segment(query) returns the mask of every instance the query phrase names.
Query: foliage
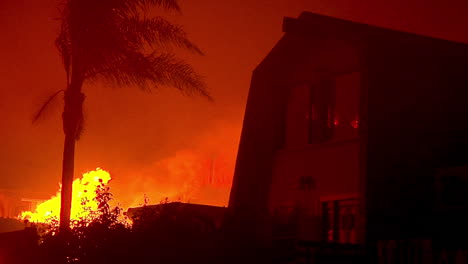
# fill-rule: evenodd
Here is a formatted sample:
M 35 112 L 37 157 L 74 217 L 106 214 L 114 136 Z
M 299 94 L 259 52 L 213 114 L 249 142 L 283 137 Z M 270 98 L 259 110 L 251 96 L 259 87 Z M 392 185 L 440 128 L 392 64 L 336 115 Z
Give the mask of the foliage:
M 174 87 L 186 95 L 192 95 L 196 94 L 211 99 L 202 77 L 196 73 L 190 64 L 175 56 L 172 48 L 180 48 L 193 53 L 202 54 L 201 50 L 192 42 L 188 38 L 182 27 L 173 24 L 161 17 L 149 17 L 150 8 L 158 7 L 170 11 L 180 12 L 178 0 L 63 0 L 59 6 L 61 24 L 59 33 L 56 39 L 56 45 L 61 56 L 66 75 L 66 87 L 64 91 L 64 110 L 62 116 L 65 137 L 62 176 L 62 190 L 60 226 L 63 231 L 69 228 L 75 153 L 75 141 L 79 139 L 83 130 L 83 105 L 85 98 L 83 88 L 87 83 L 99 80 L 117 86 L 136 86 L 145 90 L 156 89 L 162 86 Z M 52 100 L 61 92 L 58 91 L 48 99 L 35 116 L 34 120 L 38 119 Z
M 202 79 L 189 64 L 178 58 L 171 52 L 173 48 L 181 48 L 194 53 L 202 54 L 201 50 L 192 42 L 188 39 L 187 35 L 181 26 L 173 24 L 161 17 L 149 17 L 148 12 L 150 7 L 160 7 L 170 11 L 181 12 L 177 0 L 74 0 L 64 0 L 61 9 L 61 30 L 55 42 L 62 57 L 68 81 L 73 82 L 74 78 L 78 78 L 80 83 L 85 80 L 104 80 L 119 86 L 136 85 L 143 89 L 150 89 L 165 85 L 172 86 L 187 94 L 199 94 L 209 97 Z
M 125 222 L 121 213 L 121 208 L 117 207 L 111 207 L 109 203 L 113 198 L 108 186 L 100 185 L 96 190 L 96 196 L 95 200 L 99 203 L 97 211 L 90 211 L 86 200 L 82 200 L 82 206 L 87 210 L 88 214 L 72 222 L 72 228 L 67 232 L 59 232 L 59 223 L 57 219 L 51 218 L 43 233 L 40 246 L 41 258 L 44 263 L 108 263 L 112 260 L 116 261 L 114 251 L 118 250 L 122 253 L 125 248 L 123 248 L 124 243 L 116 243 L 116 241 L 126 241 L 129 235 L 130 231 L 129 225 Z
M 59 232 L 58 221 L 53 219 L 42 239 L 40 246 L 41 258 L 42 263 L 60 264 L 65 263 L 87 264 L 124 263 L 185 263 L 189 262 L 196 263 L 214 263 L 216 231 L 212 226 L 194 216 L 183 213 L 180 206 L 174 202 L 174 206 L 161 206 L 160 209 L 154 210 L 149 206 L 143 206 L 141 214 L 134 219 L 134 224 L 130 226 L 124 218 L 120 207 L 109 206 L 113 196 L 108 187 L 100 186 L 96 191 L 96 200 L 99 205 L 98 210 L 72 223 L 73 228 L 67 233 Z M 86 201 L 83 201 L 83 206 L 86 207 Z M 172 205 L 169 203 L 161 205 Z
M 139 262 L 144 263 L 149 260 L 153 260 L 156 263 L 215 263 L 216 242 L 218 234 L 215 226 L 210 222 L 194 214 L 184 210 L 184 204 L 180 203 L 162 203 L 159 207 L 144 206 L 140 214 L 134 218 L 134 224 L 132 229 L 132 233 L 136 239 L 132 250 Z

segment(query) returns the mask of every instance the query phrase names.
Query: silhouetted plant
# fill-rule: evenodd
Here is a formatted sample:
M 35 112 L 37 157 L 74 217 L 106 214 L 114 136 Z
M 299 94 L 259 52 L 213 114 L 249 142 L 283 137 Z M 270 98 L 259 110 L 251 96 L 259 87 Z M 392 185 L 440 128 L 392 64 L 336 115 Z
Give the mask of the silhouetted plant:
M 98 207 L 96 211 L 91 211 L 85 216 L 72 222 L 72 228 L 67 232 L 58 232 L 59 228 L 57 219 L 53 219 L 49 228 L 41 240 L 40 250 L 42 263 L 63 263 L 86 264 L 127 263 L 215 263 L 215 249 L 216 229 L 209 222 L 197 215 L 184 210 L 184 204 L 178 203 L 164 203 L 159 206 L 150 206 L 144 205 L 138 216 L 134 220 L 133 226 L 124 221 L 121 208 L 111 206 L 112 196 L 109 187 L 102 185 L 96 189 L 96 200 Z M 81 205 L 86 208 L 86 201 Z
M 188 39 L 186 33 L 180 26 L 174 25 L 160 17 L 149 18 L 146 11 L 151 7 L 158 7 L 168 10 L 180 12 L 180 8 L 177 0 L 62 0 L 60 5 L 61 15 L 61 27 L 56 40 L 56 45 L 62 58 L 66 76 L 66 88 L 57 92 L 48 99 L 35 116 L 36 121 L 51 100 L 63 90 L 64 93 L 63 129 L 65 136 L 63 159 L 60 223 L 61 229 L 69 229 L 74 165 L 75 142 L 80 138 L 83 126 L 83 104 L 85 97 L 83 93 L 83 86 L 97 80 L 103 81 L 118 86 L 136 86 L 146 90 L 155 89 L 161 86 L 171 86 L 188 95 L 197 94 L 210 98 L 202 78 L 195 72 L 191 66 L 174 55 L 171 48 L 175 47 L 184 49 L 197 54 L 202 54 L 199 48 Z
M 130 236 L 130 227 L 124 220 L 119 207 L 112 207 L 110 204 L 112 197 L 109 187 L 103 185 L 97 186 L 95 200 L 98 204 L 97 211 L 92 211 L 87 204 L 89 201 L 83 200 L 81 204 L 86 212 L 80 219 L 73 220 L 71 224 L 72 228 L 66 232 L 59 232 L 59 225 L 57 219 L 52 218 L 47 226 L 47 230 L 43 234 L 40 247 L 41 250 L 43 263 L 115 263 L 119 257 L 129 255 L 124 252 L 129 248 L 126 244 Z
M 174 203 L 163 203 L 158 206 L 143 206 L 139 212 L 134 218 L 134 223 L 132 231 L 135 241 L 133 246 L 136 257 L 141 261 L 152 260 L 156 263 L 214 263 L 216 254 L 216 239 L 217 231 L 214 225 L 209 221 L 190 211 L 185 209 L 186 204 L 176 202 Z

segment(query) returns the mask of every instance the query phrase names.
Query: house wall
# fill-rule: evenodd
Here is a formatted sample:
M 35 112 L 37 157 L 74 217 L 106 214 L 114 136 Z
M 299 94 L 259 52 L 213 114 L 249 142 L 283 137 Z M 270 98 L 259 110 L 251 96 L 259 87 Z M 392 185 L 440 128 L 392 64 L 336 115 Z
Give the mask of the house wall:
M 320 199 L 331 199 L 346 195 L 350 195 L 361 200 L 360 176 L 360 137 L 344 138 L 333 138 L 328 142 L 313 144 L 307 142 L 309 128 L 306 113 L 309 95 L 302 85 L 324 80 L 332 80 L 341 75 L 361 71 L 360 49 L 354 40 L 346 37 L 340 38 L 335 31 L 332 35 L 304 36 L 300 43 L 295 43 L 294 49 L 301 52 L 302 56 L 290 65 L 284 88 L 287 89 L 286 108 L 291 107 L 294 117 L 286 110 L 285 121 L 283 125 L 285 132 L 283 144 L 276 153 L 273 168 L 273 178 L 270 195 L 269 206 L 270 213 L 274 215 L 275 209 L 287 207 L 299 209 L 302 214 L 314 216 L 314 222 L 310 221 L 300 224 L 306 226 L 315 225 L 312 235 L 304 239 L 322 239 L 321 213 Z M 301 177 L 311 177 L 313 181 L 313 189 L 306 191 L 299 188 Z M 348 89 L 357 89 L 355 93 L 359 95 L 360 83 L 356 85 L 350 83 Z
M 320 195 L 351 193 L 358 193 L 359 177 L 359 141 L 355 140 L 326 144 L 306 150 L 285 148 L 286 136 L 286 120 L 290 88 L 296 84 L 332 77 L 338 74 L 359 71 L 359 55 L 353 46 L 333 36 L 306 36 L 302 34 L 287 34 L 253 73 L 242 131 L 229 207 L 231 213 L 236 218 L 233 222 L 241 223 L 252 228 L 249 232 L 258 233 L 259 237 L 266 237 L 265 233 L 271 232 L 267 223 L 272 213 L 271 209 L 280 201 L 291 198 L 288 192 L 293 192 L 293 186 L 283 185 L 283 183 L 297 178 L 306 173 L 314 178 L 318 182 L 319 196 L 305 194 L 304 199 L 311 199 L 318 203 Z M 304 135 L 307 131 L 295 131 Z M 299 130 L 307 129 L 307 127 L 298 127 Z M 307 147 L 307 141 L 304 146 L 298 148 Z M 264 234 L 260 234 L 263 228 Z
M 376 240 L 415 237 L 421 238 L 438 236 L 437 232 L 442 232 L 436 224 L 436 213 L 434 209 L 434 169 L 468 161 L 466 134 L 468 127 L 468 55 L 466 46 L 459 44 L 401 33 L 376 30 L 369 39 L 367 50 L 368 74 L 368 118 L 367 159 L 367 183 L 368 236 L 370 240 Z
M 280 51 L 293 42 L 294 38 L 285 36 L 276 46 L 253 73 L 244 118 L 232 187 L 229 200 L 228 213 L 225 224 L 231 244 L 229 247 L 241 247 L 231 251 L 246 252 L 245 254 L 255 254 L 250 251 L 259 252 L 258 248 L 268 248 L 270 244 L 271 229 L 268 208 L 268 201 L 271 184 L 272 166 L 276 150 L 281 146 L 283 139 L 283 124 L 285 91 L 282 85 L 285 76 L 284 69 L 291 58 Z
M 325 143 L 320 146 L 309 146 L 301 150 L 282 150 L 278 152 L 275 161 L 273 177 L 273 183 L 270 199 L 270 210 L 282 205 L 291 206 L 302 205 L 316 214 L 320 215 L 320 209 L 318 203 L 321 197 L 343 194 L 358 194 L 359 190 L 359 139 L 356 138 L 337 142 Z M 309 192 L 299 190 L 300 176 L 311 176 L 314 180 L 314 187 Z

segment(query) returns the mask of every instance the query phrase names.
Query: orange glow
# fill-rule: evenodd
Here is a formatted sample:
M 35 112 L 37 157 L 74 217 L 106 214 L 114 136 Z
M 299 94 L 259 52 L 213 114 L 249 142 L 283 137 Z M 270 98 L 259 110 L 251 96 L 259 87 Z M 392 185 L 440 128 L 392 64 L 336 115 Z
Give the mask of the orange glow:
M 107 185 L 111 178 L 110 174 L 106 171 L 98 168 L 96 170 L 84 173 L 81 179 L 75 179 L 73 183 L 73 192 L 71 212 L 71 219 L 78 219 L 81 217 L 85 217 L 89 214 L 90 210 L 93 211 L 97 210 L 98 206 L 97 202 L 93 199 L 97 196 L 95 192 L 99 185 Z M 55 218 L 59 219 L 60 215 L 61 189 L 53 197 L 48 200 L 38 204 L 34 212 L 28 211 L 22 212 L 18 218 L 35 222 L 41 222 L 43 223 L 50 219 Z M 86 211 L 85 209 L 83 203 L 86 202 Z
M 145 196 L 149 199 L 149 204 L 156 204 L 166 199 L 174 201 L 222 206 L 226 207 L 234 169 L 233 158 L 229 158 L 222 155 L 200 153 L 190 150 L 181 150 L 174 155 L 165 159 L 159 160 L 149 165 L 144 169 L 137 172 L 133 172 L 131 180 L 123 176 L 114 181 L 112 191 L 118 201 L 124 208 L 141 206 Z
M 334 122 L 335 127 L 336 126 L 340 125 L 339 124 L 339 120 L 336 116 Z
M 356 129 L 359 127 L 359 121 L 357 117 L 356 118 L 356 119 L 351 122 L 351 126 Z

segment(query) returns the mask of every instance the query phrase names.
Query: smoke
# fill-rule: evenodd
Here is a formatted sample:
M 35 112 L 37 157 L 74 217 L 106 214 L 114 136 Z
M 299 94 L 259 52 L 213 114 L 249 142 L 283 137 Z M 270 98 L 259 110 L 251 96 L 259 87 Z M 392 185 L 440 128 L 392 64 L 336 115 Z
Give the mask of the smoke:
M 161 159 L 157 159 L 138 170 L 128 172 L 125 176 L 115 176 L 111 186 L 116 197 L 123 207 L 132 207 L 142 205 L 145 195 L 151 204 L 158 203 L 163 200 L 178 201 L 223 206 L 227 206 L 229 192 L 231 185 L 240 130 L 240 124 L 220 121 L 195 140 L 193 147 L 177 150 L 174 154 Z
M 216 101 L 212 104 L 198 98 L 186 98 L 166 89 L 149 94 L 137 90 L 132 87 L 111 90 L 100 85 L 85 87 L 86 120 L 84 133 L 77 145 L 75 176 L 100 166 L 112 174 L 111 187 L 116 199 L 126 206 L 142 203 L 145 192 L 154 204 L 165 198 L 204 203 L 225 205 L 228 198 L 230 181 L 225 182 L 232 174 L 241 127 L 241 121 L 252 71 L 281 37 L 281 23 L 284 16 L 296 17 L 302 11 L 306 10 L 381 26 L 467 42 L 466 25 L 467 0 L 447 0 L 436 7 L 405 1 L 365 1 L 360 6 L 349 0 L 311 1 L 298 0 L 246 1 L 208 1 L 183 1 L 184 14 L 179 22 L 184 25 L 190 36 L 207 54 L 203 57 L 190 58 L 194 66 L 206 79 Z M 40 198 L 46 198 L 56 192 L 61 175 L 61 162 L 63 147 L 63 134 L 61 124 L 61 111 L 52 109 L 46 120 L 35 126 L 31 126 L 31 117 L 41 104 L 41 99 L 64 87 L 65 76 L 54 42 L 57 31 L 56 0 L 37 0 L 15 1 L 0 1 L 0 29 L 2 33 L 0 71 L 0 105 L 1 123 L 0 136 L 3 140 L 0 152 L 1 188 L 32 198 L 27 193 L 40 192 Z M 213 159 L 215 164 L 213 173 L 209 164 Z M 209 178 L 213 174 L 215 183 Z

